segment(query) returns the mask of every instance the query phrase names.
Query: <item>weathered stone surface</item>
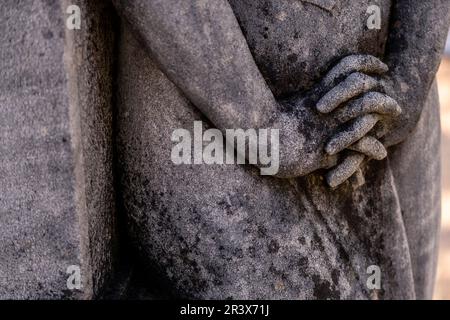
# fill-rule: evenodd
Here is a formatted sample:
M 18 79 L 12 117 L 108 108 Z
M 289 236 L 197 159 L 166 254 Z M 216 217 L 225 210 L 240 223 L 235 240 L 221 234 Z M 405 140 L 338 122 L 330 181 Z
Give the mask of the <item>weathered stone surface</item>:
M 152 298 L 156 297 L 286 299 L 397 299 L 430 298 L 433 286 L 439 218 L 439 122 L 437 93 L 433 84 L 450 15 L 448 2 L 379 0 L 381 29 L 367 29 L 369 0 L 218 0 L 214 1 L 142 0 L 112 0 L 121 19 L 116 18 L 110 1 L 76 1 L 82 12 L 82 30 L 66 30 L 64 19 L 69 0 L 33 2 L 4 1 L 0 6 L 0 139 L 0 298 L 88 298 L 105 297 Z M 181 127 L 192 133 L 195 120 L 202 120 L 204 128 L 232 129 L 267 128 L 280 130 L 280 172 L 273 177 L 260 175 L 258 168 L 250 165 L 176 165 L 171 161 L 172 133 Z M 122 257 L 125 267 L 119 272 L 114 268 L 117 255 L 117 232 L 116 201 L 126 222 L 119 228 L 126 229 L 132 242 L 124 245 L 138 254 L 138 266 L 127 256 Z M 84 287 L 77 291 L 66 290 L 67 266 L 80 265 Z M 366 285 L 371 265 L 381 269 L 381 288 L 375 289 Z
M 259 176 L 257 170 L 247 166 L 208 166 L 202 165 L 176 166 L 170 162 L 171 144 L 167 143 L 174 129 L 181 127 L 191 130 L 193 121 L 203 118 L 155 66 L 133 36 L 125 30 L 122 34 L 119 80 L 121 84 L 118 101 L 120 166 L 123 170 L 122 190 L 130 223 L 130 233 L 145 262 L 163 275 L 179 294 L 193 298 L 260 298 L 264 299 L 349 298 L 369 298 L 369 293 L 365 291 L 366 267 L 376 263 L 387 269 L 389 264 L 398 264 L 401 270 L 388 285 L 396 286 L 387 293 L 395 295 L 404 281 L 400 278 L 412 276 L 408 273 L 406 241 L 404 234 L 387 232 L 381 225 L 400 226 L 401 222 L 396 199 L 392 193 L 389 171 L 384 175 L 375 191 L 364 189 L 355 192 L 347 185 L 336 192 L 330 190 L 318 176 L 297 180 L 284 180 Z M 397 261 L 382 261 L 378 248 L 382 240 L 390 244 L 386 250 L 397 250 L 387 256 Z M 401 290 L 405 297 L 411 297 L 410 286 Z M 367 201 L 371 201 L 371 217 L 364 209 Z M 371 243 L 361 244 L 359 236 L 371 239 Z M 396 211 L 384 211 L 389 204 Z M 361 229 L 362 235 L 355 235 L 352 231 Z M 384 239 L 397 234 L 398 238 Z
M 73 152 L 79 156 L 75 165 L 75 174 L 79 176 L 79 182 L 77 186 L 84 195 L 85 206 L 81 209 L 85 218 L 84 224 L 88 227 L 89 242 L 86 249 L 90 260 L 90 272 L 89 276 L 92 280 L 92 291 L 94 296 L 101 295 L 105 285 L 114 277 L 114 262 L 117 251 L 116 199 L 114 190 L 113 155 L 113 105 L 114 41 L 116 16 L 110 2 L 106 0 L 96 1 L 85 0 L 76 2 L 81 8 L 83 25 L 82 30 L 66 31 L 65 63 L 69 82 L 69 89 L 68 96 L 73 114 L 72 137 L 78 150 Z M 63 9 L 68 7 L 73 2 L 66 0 L 62 3 Z
M 83 16 L 82 30 L 66 31 L 65 18 L 66 1 L 7 1 L 0 3 L 0 114 L 0 299 L 18 299 L 91 298 L 97 294 L 111 268 L 114 203 L 112 187 L 111 134 L 111 56 L 112 39 L 107 36 L 112 27 L 99 15 L 108 13 L 107 1 L 87 5 L 78 1 L 83 11 L 92 14 Z M 71 265 L 81 266 L 83 290 L 68 290 L 66 269 Z
M 382 13 L 380 30 L 368 30 L 366 25 L 368 1 L 263 1 L 229 1 L 241 29 L 236 28 L 225 1 L 195 5 L 170 1 L 115 1 L 119 12 L 124 17 L 119 53 L 118 144 L 122 194 L 129 223 L 129 232 L 145 266 L 157 270 L 177 295 L 193 298 L 288 298 L 327 299 L 370 298 L 377 299 L 430 297 L 433 280 L 438 214 L 439 164 L 437 134 L 423 123 L 438 123 L 436 116 L 426 110 L 418 124 L 422 109 L 436 110 L 436 92 L 429 90 L 438 64 L 447 26 L 438 20 L 448 18 L 449 5 L 441 1 L 435 4 L 378 1 Z M 275 104 L 297 113 L 298 127 L 279 126 L 306 148 L 298 150 L 291 140 L 293 157 L 307 165 L 296 171 L 293 166 L 288 180 L 259 176 L 257 171 L 248 166 L 174 165 L 170 160 L 170 136 L 174 129 L 183 128 L 192 131 L 193 120 L 204 120 L 204 125 L 224 129 L 228 126 L 261 127 L 268 114 L 277 110 L 253 66 L 254 61 L 277 100 Z M 366 182 L 354 184 L 347 182 L 332 190 L 323 180 L 325 169 L 337 163 L 317 160 L 324 156 L 318 150 L 325 147 L 322 135 L 329 135 L 339 114 L 322 114 L 322 127 L 312 111 L 316 102 L 353 72 L 359 71 L 373 78 L 359 75 L 328 100 L 341 99 L 334 107 L 370 92 L 379 111 L 364 109 L 369 113 L 383 114 L 382 107 L 389 105 L 392 110 L 363 130 L 356 124 L 344 137 L 351 142 L 356 131 L 369 132 L 380 161 L 345 161 L 345 152 L 338 157 L 342 165 L 350 164 Z M 355 57 L 326 76 L 328 70 L 350 54 L 364 54 L 386 60 L 389 71 L 376 77 Z M 372 265 L 379 266 L 382 272 L 382 290 L 369 290 L 367 268 Z M 407 154 L 414 154 L 416 161 L 415 173 L 410 175 L 400 168 L 410 161 Z M 402 141 L 406 142 L 386 153 L 376 137 L 387 147 Z M 252 54 L 250 58 L 240 36 L 241 30 Z M 428 144 L 431 149 L 424 153 L 417 144 Z M 418 74 L 419 60 L 429 62 Z M 419 18 L 427 22 L 422 30 L 418 25 Z M 392 120 L 399 115 L 398 105 L 402 109 L 401 120 Z M 417 191 L 425 203 L 418 205 Z M 432 35 L 417 39 L 415 33 Z M 338 141 L 339 148 L 331 153 L 347 148 Z M 372 91 L 381 91 L 384 95 L 373 95 Z M 253 79 L 254 89 L 247 85 Z M 280 124 L 291 124 L 289 118 Z M 260 107 L 256 117 L 251 114 Z

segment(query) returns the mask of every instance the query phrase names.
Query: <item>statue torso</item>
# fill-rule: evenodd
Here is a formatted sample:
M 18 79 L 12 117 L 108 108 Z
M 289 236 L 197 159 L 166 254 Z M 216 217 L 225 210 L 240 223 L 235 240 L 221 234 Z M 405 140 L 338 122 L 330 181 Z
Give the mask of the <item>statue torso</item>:
M 229 0 L 242 29 L 257 64 L 275 94 L 282 95 L 306 89 L 319 79 L 330 66 L 345 55 L 359 53 L 365 53 L 377 56 L 383 55 L 387 35 L 391 2 L 390 0 L 380 0 L 375 3 L 371 0 Z M 372 14 L 366 11 L 373 3 L 380 7 L 381 24 L 380 29 L 368 30 L 367 21 Z
M 386 271 L 389 265 L 400 266 L 391 273 L 382 275 L 387 279 L 393 279 L 394 287 L 387 287 L 381 297 L 402 296 L 394 290 L 397 283 L 409 285 L 408 252 L 393 181 L 387 162 L 380 162 L 365 173 L 369 183 L 354 192 L 348 185 L 338 193 L 327 188 L 318 174 L 291 181 L 260 176 L 253 166 L 207 165 L 178 166 L 170 162 L 171 147 L 170 138 L 174 129 L 184 128 L 192 132 L 193 120 L 203 119 L 197 110 L 157 67 L 129 29 L 123 24 L 119 44 L 117 110 L 117 143 L 120 183 L 129 222 L 129 233 L 138 245 L 143 262 L 162 271 L 169 282 L 189 297 L 202 298 L 287 298 L 292 299 L 331 298 L 368 298 L 366 266 L 376 264 Z M 388 24 L 389 0 L 379 0 L 382 16 L 381 30 L 367 30 L 369 0 L 338 0 L 331 11 L 300 0 L 230 0 L 257 64 L 274 92 L 278 95 L 309 88 L 337 60 L 351 53 L 383 54 Z M 314 2 L 329 3 L 335 0 L 315 0 Z M 407 285 L 404 292 L 412 292 Z M 384 250 L 379 249 L 382 242 Z

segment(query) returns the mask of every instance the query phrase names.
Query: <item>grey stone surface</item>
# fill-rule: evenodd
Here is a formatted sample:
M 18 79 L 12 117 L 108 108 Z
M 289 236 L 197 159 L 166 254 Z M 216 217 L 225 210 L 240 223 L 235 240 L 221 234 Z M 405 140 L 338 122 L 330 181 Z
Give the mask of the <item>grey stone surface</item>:
M 113 277 L 114 273 L 115 257 L 117 253 L 117 240 L 116 201 L 114 188 L 113 157 L 113 95 L 114 51 L 114 24 L 116 17 L 110 1 L 86 1 L 76 1 L 81 10 L 83 26 L 81 30 L 66 31 L 66 47 L 65 52 L 69 91 L 68 95 L 73 113 L 72 138 L 77 146 L 74 152 L 78 157 L 75 164 L 75 174 L 78 175 L 79 182 L 76 187 L 83 193 L 84 203 L 80 210 L 85 219 L 83 223 L 88 227 L 88 247 L 84 248 L 89 256 L 90 272 L 87 276 L 91 277 L 93 297 L 101 295 L 105 286 Z M 70 0 L 62 1 L 63 10 L 73 3 Z
M 439 122 L 437 92 L 434 81 L 450 17 L 448 1 L 376 0 L 381 10 L 381 29 L 367 29 L 369 0 L 226 0 L 204 1 L 152 0 L 76 1 L 82 12 L 82 30 L 66 30 L 64 21 L 69 0 L 27 2 L 4 1 L 0 6 L 0 140 L 0 298 L 150 298 L 173 297 L 212 299 L 399 299 L 430 298 L 433 287 L 439 219 Z M 175 165 L 171 160 L 173 130 L 183 128 L 192 133 L 195 120 L 201 120 L 204 128 L 231 129 L 267 128 L 280 130 L 280 170 L 276 176 L 261 176 L 257 165 Z M 84 287 L 78 291 L 66 290 L 68 265 L 81 265 Z M 368 288 L 367 267 L 375 265 L 381 269 L 381 289 Z M 119 229 L 127 231 L 126 250 L 118 251 Z M 126 266 L 119 272 L 115 267 L 118 259 Z M 137 265 L 131 258 L 127 251 L 137 253 Z
M 368 30 L 366 26 L 368 1 L 260 1 L 177 2 L 173 1 L 114 1 L 123 19 L 119 56 L 118 125 L 119 167 L 121 171 L 121 189 L 131 237 L 144 265 L 157 270 L 178 295 L 191 298 L 392 299 L 430 298 L 433 285 L 439 214 L 439 156 L 436 114 L 427 110 L 437 110 L 436 92 L 430 89 L 438 66 L 447 28 L 449 5 L 444 1 L 429 3 L 418 1 L 377 1 L 382 13 L 380 30 Z M 173 130 L 183 128 L 192 131 L 193 120 L 203 120 L 205 127 L 228 128 L 280 127 L 281 177 L 289 178 L 262 177 L 250 166 L 173 165 L 170 160 L 170 137 Z M 369 290 L 366 284 L 369 265 L 378 265 L 382 272 L 382 290 Z M 414 175 L 404 171 L 412 166 L 410 155 L 415 155 Z M 361 152 L 356 162 L 346 148 Z M 372 143 L 350 145 L 367 136 Z M 327 182 L 336 188 L 330 188 L 322 177 L 332 167 Z M 360 110 L 345 111 L 347 103 Z M 341 123 L 362 116 L 342 128 Z M 356 114 L 348 119 L 348 112 Z
M 67 1 L 13 1 L 7 0 L 0 3 L 0 140 L 0 299 L 29 299 L 92 298 L 97 294 L 111 269 L 114 199 L 112 190 L 111 95 L 111 39 L 106 36 L 112 28 L 100 16 L 107 13 L 106 2 L 84 5 L 88 2 L 77 1 L 82 9 L 92 13 L 91 17 L 85 16 L 82 30 L 68 31 L 65 26 Z M 80 265 L 83 286 L 82 290 L 68 290 L 66 269 L 71 265 Z

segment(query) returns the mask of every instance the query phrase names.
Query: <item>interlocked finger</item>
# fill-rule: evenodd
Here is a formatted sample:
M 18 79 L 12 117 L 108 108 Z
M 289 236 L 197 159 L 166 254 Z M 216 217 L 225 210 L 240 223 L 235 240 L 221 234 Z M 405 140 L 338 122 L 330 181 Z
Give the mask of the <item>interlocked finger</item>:
M 349 100 L 362 94 L 375 89 L 379 86 L 378 81 L 374 78 L 370 76 L 366 75 L 362 73 L 356 72 L 347 77 L 347 78 L 325 94 L 318 102 L 316 106 L 317 110 L 322 113 L 328 113 L 334 110 L 340 105 L 345 102 L 349 101 Z
M 330 88 L 341 78 L 350 75 L 351 73 L 358 72 L 370 74 L 378 74 L 380 75 L 388 71 L 388 66 L 379 59 L 373 56 L 369 55 L 351 55 L 344 58 L 335 66 L 328 73 L 323 79 L 321 85 L 326 88 Z
M 338 110 L 336 112 L 336 118 L 342 122 L 346 122 L 350 120 L 358 117 L 365 114 L 372 113 L 376 113 L 393 117 L 396 117 L 401 114 L 402 110 L 396 101 L 392 98 L 384 94 L 377 92 L 368 92 L 360 98 L 352 101 Z
M 357 142 L 349 147 L 348 149 L 359 152 L 366 155 L 370 158 L 377 160 L 383 160 L 387 156 L 387 152 L 385 148 L 381 142 L 375 138 L 370 136 L 365 136 Z
M 334 136 L 330 140 L 325 147 L 325 151 L 330 155 L 333 155 L 347 148 L 362 138 L 373 128 L 380 118 L 380 116 L 376 114 L 368 114 L 354 120 L 347 128 L 339 132 Z

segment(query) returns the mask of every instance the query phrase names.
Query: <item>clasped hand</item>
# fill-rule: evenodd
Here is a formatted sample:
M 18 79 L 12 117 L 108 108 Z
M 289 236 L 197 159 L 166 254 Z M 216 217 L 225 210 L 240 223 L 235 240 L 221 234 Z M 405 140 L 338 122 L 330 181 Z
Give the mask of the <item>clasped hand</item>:
M 311 90 L 305 95 L 295 96 L 280 103 L 282 111 L 274 122 L 274 126 L 280 129 L 281 135 L 280 156 L 281 162 L 278 177 L 292 177 L 307 174 L 315 170 L 323 168 L 329 169 L 326 177 L 328 184 L 332 187 L 338 186 L 353 176 L 357 177 L 360 182 L 362 177 L 360 169 L 363 162 L 370 159 L 381 160 L 387 156 L 387 150 L 379 140 L 388 132 L 391 121 L 403 112 L 397 102 L 385 93 L 385 83 L 382 77 L 388 70 L 387 65 L 375 57 L 368 55 L 352 55 L 344 58 Z

